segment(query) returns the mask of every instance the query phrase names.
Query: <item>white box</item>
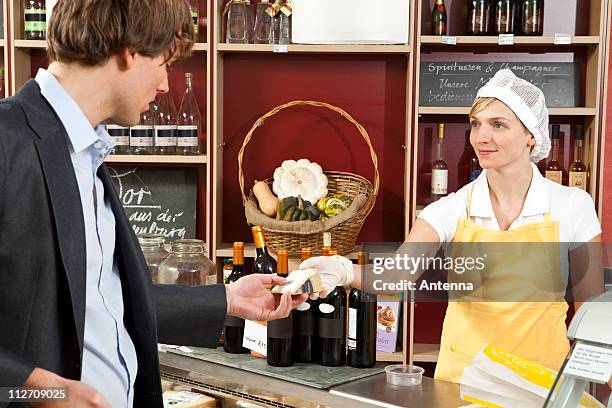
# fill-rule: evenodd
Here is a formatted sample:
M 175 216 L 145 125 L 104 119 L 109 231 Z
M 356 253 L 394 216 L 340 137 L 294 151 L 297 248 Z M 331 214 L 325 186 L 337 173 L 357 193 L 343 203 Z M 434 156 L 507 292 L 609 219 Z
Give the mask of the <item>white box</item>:
M 370 0 L 293 0 L 292 29 L 292 42 L 306 44 L 408 44 L 409 24 L 409 0 L 387 0 L 383 2 Z

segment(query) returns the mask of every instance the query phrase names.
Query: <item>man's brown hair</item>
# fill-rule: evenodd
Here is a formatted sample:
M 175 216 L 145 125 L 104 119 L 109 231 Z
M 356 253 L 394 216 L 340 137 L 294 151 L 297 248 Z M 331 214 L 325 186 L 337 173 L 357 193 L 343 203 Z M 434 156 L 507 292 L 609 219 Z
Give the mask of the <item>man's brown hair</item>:
M 47 33 L 47 52 L 50 62 L 78 63 L 89 66 L 102 65 L 112 56 L 126 49 L 150 58 L 164 53 L 168 61 L 172 57 L 183 58 L 189 55 L 193 42 L 193 25 L 188 0 L 59 0 L 53 9 Z

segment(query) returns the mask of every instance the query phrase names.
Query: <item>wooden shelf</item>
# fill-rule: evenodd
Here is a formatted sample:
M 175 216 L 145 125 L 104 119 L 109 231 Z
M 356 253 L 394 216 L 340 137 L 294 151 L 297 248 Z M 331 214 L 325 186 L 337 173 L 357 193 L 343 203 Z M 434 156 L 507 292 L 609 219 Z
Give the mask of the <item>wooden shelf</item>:
M 600 40 L 598 36 L 571 36 L 571 44 L 557 45 L 554 44 L 555 36 L 545 36 L 541 37 L 535 36 L 514 36 L 514 45 L 525 46 L 570 46 L 583 45 L 590 46 L 599 44 Z M 499 40 L 498 36 L 455 36 L 458 45 L 498 45 Z M 437 45 L 447 47 L 452 47 L 455 45 L 442 44 L 442 36 L 433 36 L 428 35 L 420 37 L 420 43 L 424 45 Z M 508 46 L 502 46 L 505 50 Z
M 471 108 L 469 107 L 429 107 L 419 106 L 418 111 L 419 115 L 468 115 Z M 594 108 L 577 107 L 579 108 L 549 108 L 549 116 L 595 116 L 598 111 Z
M 440 349 L 440 344 L 427 344 L 415 343 L 413 347 L 414 347 L 414 353 L 413 360 L 416 362 L 437 362 Z
M 233 243 L 222 243 L 216 250 L 216 257 L 224 258 L 233 256 Z M 256 253 L 254 243 L 245 243 L 244 254 L 245 258 L 254 258 Z M 345 256 L 350 259 L 357 259 L 357 255 L 358 247 L 352 252 Z
M 46 47 L 46 41 L 44 40 L 17 40 L 17 38 L 14 42 L 15 47 L 18 48 L 43 49 L 47 48 Z
M 193 46 L 192 50 L 195 51 L 200 51 L 200 52 L 204 51 L 204 52 L 208 51 L 208 44 L 206 43 L 195 43 Z
M 201 164 L 205 164 L 209 161 L 207 155 L 182 156 L 180 155 L 109 155 L 105 161 L 106 163 L 125 164 Z
M 371 54 L 406 54 L 410 53 L 410 45 L 362 45 L 346 44 L 324 45 L 291 44 L 287 46 L 287 53 L 311 53 L 315 54 L 319 53 L 330 54 L 338 53 Z M 219 43 L 217 49 L 220 52 L 253 53 L 274 53 L 275 46 L 266 44 L 235 44 Z M 281 54 L 286 52 L 276 52 Z

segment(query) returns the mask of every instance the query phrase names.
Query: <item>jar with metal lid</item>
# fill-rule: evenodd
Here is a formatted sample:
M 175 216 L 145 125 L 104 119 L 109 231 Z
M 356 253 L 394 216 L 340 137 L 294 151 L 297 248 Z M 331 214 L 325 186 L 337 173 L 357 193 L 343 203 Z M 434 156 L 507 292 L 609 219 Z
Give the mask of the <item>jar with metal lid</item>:
M 195 239 L 183 239 L 174 241 L 171 246 L 170 255 L 160 264 L 158 276 L 159 283 L 168 284 L 180 284 L 192 286 L 216 284 L 217 277 L 216 270 L 216 266 L 206 255 L 206 245 L 203 241 Z
M 158 271 L 160 263 L 169 255 L 165 248 L 165 237 L 160 234 L 138 234 L 138 240 L 151 275 L 152 280 L 154 283 L 158 283 Z

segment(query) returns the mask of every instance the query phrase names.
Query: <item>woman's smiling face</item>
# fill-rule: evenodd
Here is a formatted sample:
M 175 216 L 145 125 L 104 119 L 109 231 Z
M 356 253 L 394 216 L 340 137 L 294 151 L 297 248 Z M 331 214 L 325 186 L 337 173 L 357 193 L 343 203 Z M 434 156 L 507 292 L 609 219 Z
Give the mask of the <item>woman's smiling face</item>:
M 481 110 L 470 114 L 470 124 L 471 128 L 470 141 L 477 155 L 481 167 L 485 169 L 497 169 L 505 167 L 518 161 L 527 160 L 528 163 L 531 149 L 535 143 L 535 139 L 510 108 L 499 100 L 493 100 Z

